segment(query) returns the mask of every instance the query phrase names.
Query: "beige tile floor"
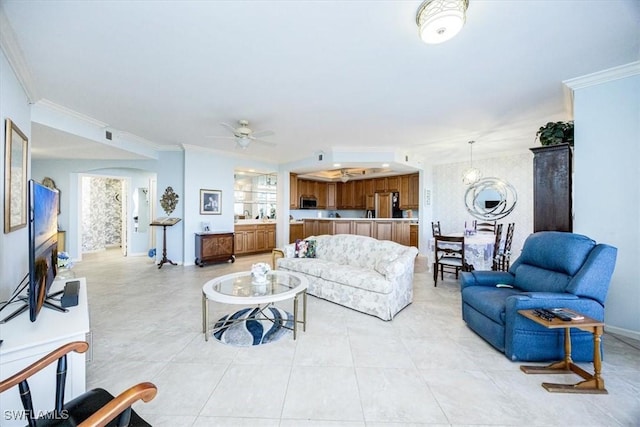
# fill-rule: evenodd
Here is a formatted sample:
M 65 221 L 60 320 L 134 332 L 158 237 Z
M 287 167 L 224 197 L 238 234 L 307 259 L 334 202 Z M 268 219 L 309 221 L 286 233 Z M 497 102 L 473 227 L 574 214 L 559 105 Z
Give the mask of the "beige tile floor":
M 269 255 L 241 257 L 233 264 L 222 264 L 203 267 L 165 265 L 159 270 L 148 257 L 121 257 L 115 250 L 89 255 L 74 267 L 75 275 L 87 277 L 92 333 L 92 359 L 87 366 L 88 387 L 104 387 L 115 394 L 140 381 L 151 381 L 158 386 L 158 396 L 148 404 L 138 403 L 134 408 L 155 426 L 282 426 L 446 426 L 450 425 L 535 426 L 640 426 L 640 342 L 605 333 L 603 373 L 609 395 L 548 394 L 540 385 L 541 381 L 576 382 L 579 378 L 572 375 L 526 375 L 514 364 L 469 330 L 461 319 L 459 285 L 451 278 L 434 288 L 423 257 L 417 258 L 414 302 L 389 323 L 310 296 L 308 303 L 308 329 L 295 341 L 289 338 L 254 348 L 234 348 L 212 340 L 205 342 L 201 329 L 201 287 L 210 277 L 248 269 L 253 262 L 270 261 Z M 212 318 L 235 308 L 214 305 Z

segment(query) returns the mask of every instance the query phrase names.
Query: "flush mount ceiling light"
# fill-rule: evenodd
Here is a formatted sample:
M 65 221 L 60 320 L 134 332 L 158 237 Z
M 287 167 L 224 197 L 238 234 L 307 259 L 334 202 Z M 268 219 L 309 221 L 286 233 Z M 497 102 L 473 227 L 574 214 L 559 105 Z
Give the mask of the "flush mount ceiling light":
M 441 43 L 450 39 L 460 32 L 466 20 L 466 10 L 468 6 L 468 0 L 426 0 L 420 6 L 417 13 L 416 20 L 419 30 L 420 37 L 426 44 L 436 44 Z
M 472 159 L 472 155 L 473 145 L 476 141 L 469 141 L 470 149 L 470 168 L 466 170 L 463 174 L 463 183 L 467 185 L 472 185 L 479 181 L 482 176 L 482 172 L 478 169 L 473 167 Z

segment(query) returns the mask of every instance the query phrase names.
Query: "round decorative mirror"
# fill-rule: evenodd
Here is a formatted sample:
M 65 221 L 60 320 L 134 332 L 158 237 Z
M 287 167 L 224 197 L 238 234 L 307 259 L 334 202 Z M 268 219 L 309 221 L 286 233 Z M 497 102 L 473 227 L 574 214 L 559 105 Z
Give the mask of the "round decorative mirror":
M 474 217 L 485 220 L 497 220 L 506 217 L 515 207 L 517 200 L 517 194 L 515 188 L 510 184 L 498 178 L 484 178 L 469 187 L 465 194 L 465 204 L 468 211 Z

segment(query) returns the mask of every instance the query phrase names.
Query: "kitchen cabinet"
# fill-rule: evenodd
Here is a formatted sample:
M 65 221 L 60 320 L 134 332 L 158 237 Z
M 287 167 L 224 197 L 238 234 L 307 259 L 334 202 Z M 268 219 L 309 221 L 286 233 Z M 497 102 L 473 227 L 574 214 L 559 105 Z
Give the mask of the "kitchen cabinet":
M 374 179 L 365 179 L 367 180 L 363 180 L 364 184 L 364 191 L 365 195 L 373 195 L 375 192 L 375 183 Z
M 374 192 L 386 192 L 387 190 L 387 178 L 385 177 L 383 178 L 374 178 Z
M 329 234 L 352 234 L 351 231 L 352 221 L 350 220 L 336 220 L 332 221 L 332 223 L 333 227 L 332 228 L 332 233 Z
M 379 240 L 393 240 L 393 221 L 372 221 L 374 232 L 373 237 Z
M 378 209 L 376 213 L 376 218 L 392 218 L 392 193 L 377 193 L 378 201 Z
M 249 224 L 245 225 L 235 225 L 235 251 L 236 255 L 240 255 L 264 252 L 272 250 L 276 245 L 276 237 L 275 224 Z
M 338 204 L 338 209 L 350 209 L 354 207 L 354 181 L 349 181 L 345 183 L 338 183 L 338 193 L 340 200 Z
M 315 189 L 315 194 L 317 201 L 317 209 L 327 209 L 327 184 L 324 182 L 316 182 Z
M 373 221 L 353 221 L 352 231 L 353 230 L 352 234 L 360 235 L 364 236 L 373 237 Z
M 400 209 L 404 210 L 409 209 L 419 209 L 419 174 L 412 174 L 410 175 L 406 175 L 400 176 L 400 187 L 399 191 L 400 197 Z
M 420 203 L 420 186 L 419 175 L 420 174 L 417 173 L 409 175 L 409 207 L 412 209 L 419 209 Z
M 299 205 L 298 184 L 298 179 L 296 174 L 290 173 L 290 209 L 299 209 Z
M 332 210 L 338 209 L 337 208 L 338 204 L 337 203 L 337 183 L 333 182 L 331 182 L 326 184 L 327 190 L 327 201 L 326 205 L 327 209 Z
M 205 263 L 214 262 L 220 262 L 235 261 L 234 248 L 235 238 L 233 232 L 225 232 L 223 233 L 195 233 L 195 264 L 203 267 Z
M 410 225 L 410 229 L 409 242 L 410 246 L 419 247 L 419 228 L 418 224 L 412 224 Z
M 392 236 L 391 240 L 398 243 L 406 246 L 410 246 L 410 223 L 403 221 L 395 221 L 392 225 Z
M 368 210 L 374 210 L 375 208 L 375 194 L 367 194 L 366 196 L 366 200 L 365 209 Z
M 303 223 L 303 235 L 305 239 L 310 236 L 314 236 L 318 234 L 317 232 L 318 226 L 318 220 L 310 219 L 305 219 Z
M 402 220 L 393 219 L 386 220 L 370 219 L 348 219 L 305 219 L 303 222 L 303 238 L 325 234 L 333 235 L 338 234 L 353 234 L 376 238 L 379 240 L 390 240 L 407 246 L 411 245 L 417 247 L 417 242 L 412 245 L 412 232 L 414 240 L 418 238 L 417 224 L 412 223 L 408 220 Z
M 297 240 L 300 239 L 300 240 L 304 239 L 304 236 L 303 223 L 296 223 L 294 224 L 290 224 L 289 243 L 293 243 Z
M 542 146 L 529 149 L 534 153 L 533 168 L 533 178 L 534 182 L 533 195 L 534 222 L 533 231 L 555 231 L 572 232 L 572 147 L 568 144 L 558 144 L 560 145 Z
M 353 208 L 358 209 L 365 209 L 364 181 L 362 180 L 352 181 L 353 186 L 352 199 L 352 204 Z
M 398 176 L 393 176 L 391 177 L 387 177 L 386 186 L 386 187 L 385 191 L 392 192 L 396 192 L 400 191 L 400 177 Z
M 316 192 L 316 188 L 317 182 L 315 181 L 300 179 L 298 179 L 298 198 L 303 197 L 310 197 L 317 198 Z

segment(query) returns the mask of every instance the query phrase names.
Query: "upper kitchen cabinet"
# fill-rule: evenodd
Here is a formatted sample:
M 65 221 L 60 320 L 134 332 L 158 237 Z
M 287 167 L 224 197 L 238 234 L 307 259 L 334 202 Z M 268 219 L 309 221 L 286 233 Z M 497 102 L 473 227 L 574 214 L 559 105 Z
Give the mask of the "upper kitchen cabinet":
M 297 209 L 299 208 L 298 185 L 298 179 L 296 174 L 290 173 L 290 209 Z
M 419 173 L 408 175 L 403 175 L 399 177 L 400 185 L 399 191 L 400 195 L 400 209 L 404 210 L 409 209 L 419 209 Z

